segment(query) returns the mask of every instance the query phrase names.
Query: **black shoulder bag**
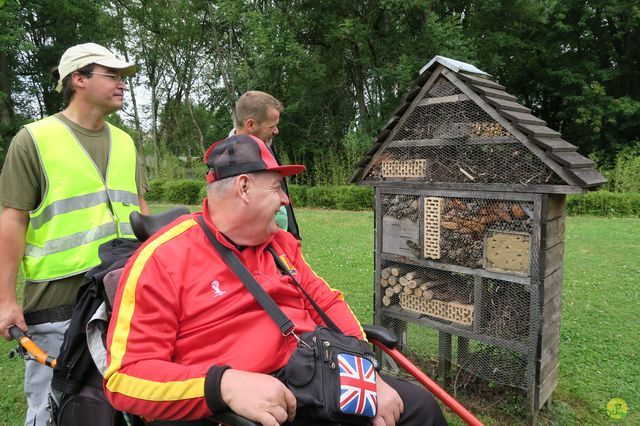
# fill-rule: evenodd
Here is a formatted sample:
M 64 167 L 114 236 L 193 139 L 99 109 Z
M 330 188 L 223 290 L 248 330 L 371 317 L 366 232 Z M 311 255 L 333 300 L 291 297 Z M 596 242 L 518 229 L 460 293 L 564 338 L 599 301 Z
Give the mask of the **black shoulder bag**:
M 290 389 L 297 399 L 297 409 L 296 418 L 313 423 L 325 422 L 360 425 L 368 425 L 377 412 L 377 401 L 375 369 L 367 343 L 352 336 L 345 335 L 295 279 L 270 245 L 268 249 L 280 269 L 289 276 L 302 291 L 328 327 L 318 326 L 312 331 L 303 333 L 298 336 L 295 332 L 296 326 L 282 311 L 273 300 L 257 282 L 237 257 L 234 252 L 218 241 L 201 216 L 199 222 L 207 237 L 229 267 L 256 299 L 278 326 L 285 337 L 290 335 L 297 339 L 298 344 L 285 367 L 284 383 Z

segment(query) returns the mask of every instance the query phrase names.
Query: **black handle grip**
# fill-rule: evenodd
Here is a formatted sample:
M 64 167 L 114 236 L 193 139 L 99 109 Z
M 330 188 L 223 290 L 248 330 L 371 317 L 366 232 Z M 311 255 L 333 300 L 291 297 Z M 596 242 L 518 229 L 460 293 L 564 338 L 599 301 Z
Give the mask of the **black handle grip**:
M 398 342 L 398 339 L 394 332 L 381 326 L 375 325 L 362 325 L 364 331 L 366 335 L 367 339 L 371 339 L 376 340 L 391 349 L 395 348 Z
M 15 325 L 11 325 L 9 328 L 9 333 L 13 339 L 18 340 L 18 341 L 22 338 L 27 336 L 19 327 Z

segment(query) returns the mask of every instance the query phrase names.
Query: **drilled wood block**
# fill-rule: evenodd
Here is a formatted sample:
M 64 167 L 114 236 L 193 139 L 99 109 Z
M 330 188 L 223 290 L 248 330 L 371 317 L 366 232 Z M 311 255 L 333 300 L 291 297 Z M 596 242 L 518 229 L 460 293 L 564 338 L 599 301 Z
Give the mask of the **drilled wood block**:
M 524 276 L 529 276 L 530 272 L 531 246 L 530 235 L 526 233 L 488 230 L 484 241 L 483 266 L 486 271 L 503 272 Z
M 440 224 L 443 199 L 439 197 L 424 197 L 424 225 L 423 244 L 424 258 L 440 259 L 441 255 L 440 250 L 440 242 L 441 236 L 440 231 L 441 227 Z
M 403 309 L 458 323 L 464 325 L 469 326 L 473 324 L 473 318 L 474 306 L 469 304 L 464 304 L 454 301 L 450 302 L 446 302 L 434 299 L 428 300 L 407 294 L 399 294 L 400 305 Z
M 386 178 L 393 177 L 424 177 L 427 173 L 427 161 L 423 159 L 413 159 L 415 160 L 395 161 L 383 161 L 381 164 L 381 170 L 382 176 Z
M 383 216 L 382 252 L 406 256 L 412 258 L 419 258 L 420 254 L 420 250 L 412 249 L 419 246 L 419 226 L 418 222 L 413 222 L 407 218 L 398 219 L 390 216 Z

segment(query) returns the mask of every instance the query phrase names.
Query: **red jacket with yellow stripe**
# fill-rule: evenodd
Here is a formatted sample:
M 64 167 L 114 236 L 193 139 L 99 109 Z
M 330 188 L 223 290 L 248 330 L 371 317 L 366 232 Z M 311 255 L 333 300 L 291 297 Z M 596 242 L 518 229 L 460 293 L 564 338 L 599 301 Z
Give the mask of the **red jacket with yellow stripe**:
M 128 262 L 119 285 L 108 333 L 108 367 L 105 377 L 105 391 L 110 401 L 117 409 L 152 419 L 176 420 L 205 418 L 219 406 L 205 391 L 217 387 L 214 392 L 219 399 L 219 381 L 224 371 L 221 366 L 253 372 L 270 373 L 283 368 L 297 344 L 293 337 L 283 337 L 278 327 L 226 265 L 198 225 L 196 213 L 173 222 L 144 244 Z M 287 275 L 279 273 L 272 256 L 266 249 L 267 243 L 239 251 L 218 232 L 208 218 L 205 205 L 204 218 L 221 242 L 234 250 L 242 262 L 296 326 L 299 333 L 311 330 L 322 321 L 308 301 Z M 316 275 L 302 257 L 299 241 L 287 232 L 277 231 L 270 243 L 279 255 L 284 255 L 298 281 L 330 317 L 345 333 L 363 339 L 362 329 L 339 291 L 329 287 L 326 282 Z

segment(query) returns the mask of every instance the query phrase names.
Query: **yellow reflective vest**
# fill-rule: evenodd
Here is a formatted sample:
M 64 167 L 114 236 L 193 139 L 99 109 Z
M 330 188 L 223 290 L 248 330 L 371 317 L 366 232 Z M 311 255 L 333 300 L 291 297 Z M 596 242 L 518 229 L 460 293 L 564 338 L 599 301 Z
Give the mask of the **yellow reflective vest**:
M 110 138 L 106 182 L 96 165 L 69 128 L 56 117 L 49 117 L 26 126 L 35 144 L 46 180 L 45 195 L 37 208 L 30 212 L 30 219 L 27 231 L 25 251 L 22 261 L 22 266 L 26 279 L 32 281 L 49 281 L 82 273 L 99 264 L 98 247 L 103 243 L 117 237 L 134 238 L 129 222 L 129 213 L 140 210 L 136 182 L 136 150 L 131 137 L 123 131 L 107 123 Z

